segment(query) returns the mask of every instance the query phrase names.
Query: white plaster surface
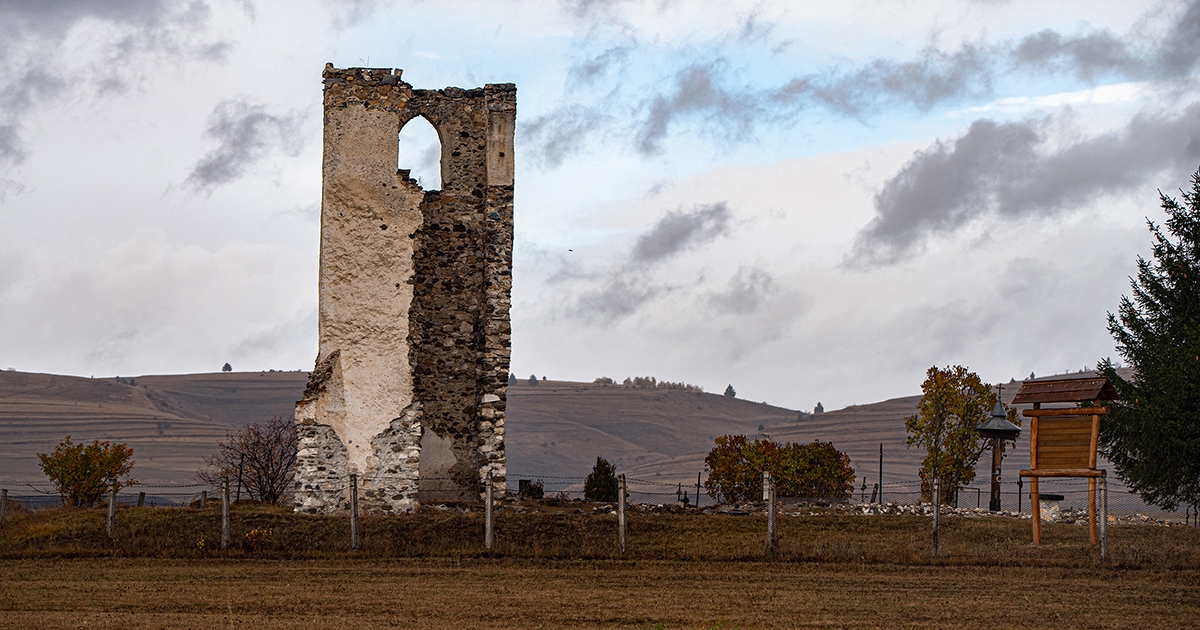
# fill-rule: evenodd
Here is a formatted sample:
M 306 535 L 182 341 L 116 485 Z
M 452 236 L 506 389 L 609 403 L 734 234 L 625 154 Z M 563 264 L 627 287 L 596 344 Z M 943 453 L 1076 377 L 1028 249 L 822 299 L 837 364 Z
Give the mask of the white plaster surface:
M 373 455 L 371 441 L 401 415 L 413 399 L 412 373 L 408 361 L 408 312 L 412 300 L 413 248 L 411 234 L 420 227 L 422 191 L 396 176 L 398 121 L 394 113 L 354 106 L 327 110 L 321 236 L 319 361 L 337 349 L 341 351 L 325 393 L 319 400 L 316 417 L 331 425 L 348 452 L 348 472 L 372 473 L 378 461 Z

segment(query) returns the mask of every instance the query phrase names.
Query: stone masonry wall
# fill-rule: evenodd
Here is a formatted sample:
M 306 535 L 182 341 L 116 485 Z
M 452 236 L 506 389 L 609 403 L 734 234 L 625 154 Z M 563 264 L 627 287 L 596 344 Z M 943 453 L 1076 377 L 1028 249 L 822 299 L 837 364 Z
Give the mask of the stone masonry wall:
M 295 491 L 298 511 L 323 512 L 343 508 L 348 496 L 348 473 L 358 472 L 364 508 L 379 511 L 413 511 L 421 501 L 477 501 L 489 472 L 502 493 L 505 479 L 504 424 L 510 345 L 509 319 L 513 212 L 513 141 L 516 87 L 506 83 L 474 89 L 415 90 L 400 79 L 400 70 L 325 67 L 325 133 L 322 204 L 319 353 L 310 384 L 295 410 L 300 439 Z M 442 191 L 423 191 L 397 164 L 397 137 L 402 126 L 421 115 L 438 131 L 442 150 Z

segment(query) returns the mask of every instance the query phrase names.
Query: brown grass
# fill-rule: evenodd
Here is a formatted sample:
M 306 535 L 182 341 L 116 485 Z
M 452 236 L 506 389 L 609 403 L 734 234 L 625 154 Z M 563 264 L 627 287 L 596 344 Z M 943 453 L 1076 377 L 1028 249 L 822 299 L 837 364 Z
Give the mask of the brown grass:
M 541 512 L 497 514 L 497 545 L 491 552 L 482 549 L 482 514 L 427 511 L 414 515 L 363 518 L 363 551 L 350 552 L 347 517 L 297 515 L 280 508 L 239 506 L 234 512 L 232 550 L 218 551 L 219 510 L 120 509 L 115 543 L 105 539 L 103 509 L 29 512 L 13 515 L 0 526 L 0 626 L 27 628 L 91 627 L 127 630 L 170 627 L 336 628 L 420 627 L 425 628 L 647 628 L 898 627 L 1189 627 L 1200 612 L 1200 531 L 1180 527 L 1112 526 L 1111 561 L 1098 563 L 1084 527 L 1048 524 L 1043 547 L 1031 546 L 1028 520 L 944 518 L 942 558 L 928 556 L 929 518 L 818 515 L 780 518 L 780 552 L 771 560 L 764 559 L 764 517 L 630 513 L 629 552 L 623 559 L 616 549 L 616 516 L 580 513 L 567 503 Z
M 117 512 L 115 541 L 105 537 L 105 509 L 65 509 L 15 513 L 0 528 L 0 558 L 140 557 L 185 558 L 518 558 L 542 560 L 623 559 L 674 561 L 719 561 L 846 562 L 871 564 L 1089 567 L 1098 565 L 1098 550 L 1089 544 L 1086 526 L 1045 524 L 1045 545 L 1032 546 L 1029 520 L 943 517 L 940 557 L 930 556 L 930 518 L 914 516 L 850 516 L 830 513 L 779 517 L 779 549 L 771 559 L 765 555 L 765 517 L 660 513 L 630 510 L 627 555 L 618 552 L 616 515 L 583 512 L 584 504 L 569 503 L 522 513 L 508 511 L 496 515 L 496 545 L 490 551 L 483 548 L 483 514 L 426 510 L 414 515 L 364 516 L 361 525 L 362 550 L 349 550 L 349 517 L 300 515 L 283 508 L 267 506 L 235 506 L 230 549 L 220 551 L 220 510 L 215 504 L 206 509 L 122 508 Z M 1108 566 L 1126 569 L 1190 569 L 1200 567 L 1200 529 L 1141 525 L 1111 525 Z
M 1200 607 L 1200 572 L 1012 567 L 955 567 L 763 562 L 597 561 L 547 561 L 475 558 L 471 559 L 169 560 L 139 558 L 8 560 L 0 577 L 0 618 L 7 627 L 36 628 L 88 627 L 113 629 L 238 627 L 255 628 L 742 628 L 837 627 L 976 628 L 989 627 L 1156 628 L 1193 626 Z

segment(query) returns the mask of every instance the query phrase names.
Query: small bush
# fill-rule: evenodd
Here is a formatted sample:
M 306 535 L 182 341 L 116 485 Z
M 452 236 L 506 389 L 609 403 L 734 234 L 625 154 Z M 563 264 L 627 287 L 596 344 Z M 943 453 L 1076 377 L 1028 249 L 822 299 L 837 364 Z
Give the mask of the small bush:
M 597 457 L 597 461 L 593 469 L 585 480 L 584 487 L 585 499 L 590 501 L 609 502 L 618 500 L 618 481 L 615 471 L 615 467 L 602 457 Z
M 125 445 L 96 440 L 91 445 L 75 444 L 68 435 L 63 442 L 59 443 L 52 454 L 38 454 L 41 469 L 54 484 L 65 504 L 76 507 L 89 507 L 95 505 L 111 489 L 119 490 L 123 487 L 136 484 L 129 476 L 134 464 L 132 460 L 133 450 Z
M 523 499 L 540 500 L 544 498 L 544 485 L 542 480 L 536 480 L 525 484 L 522 479 L 519 489 L 518 496 Z

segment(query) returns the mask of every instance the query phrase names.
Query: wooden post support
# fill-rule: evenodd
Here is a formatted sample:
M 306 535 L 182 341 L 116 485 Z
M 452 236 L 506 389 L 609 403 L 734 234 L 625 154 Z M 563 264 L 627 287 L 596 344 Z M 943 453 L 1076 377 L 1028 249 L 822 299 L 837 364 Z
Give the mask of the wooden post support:
M 485 497 L 485 548 L 489 550 L 494 546 L 494 492 L 493 475 L 489 472 L 486 480 Z
M 200 492 L 199 505 L 199 509 L 205 509 L 207 501 L 207 490 L 203 490 Z
M 776 507 L 776 499 L 775 486 L 773 478 L 769 473 L 765 473 L 764 477 L 765 491 L 767 498 L 767 555 L 773 555 L 777 552 Z
M 235 502 L 240 505 L 240 496 L 242 488 L 242 478 L 244 462 L 244 452 L 240 456 L 239 463 L 237 481 L 237 486 Z
M 940 547 L 940 501 L 941 497 L 940 488 L 940 480 L 935 477 L 933 481 L 933 524 L 932 547 L 932 555 L 935 557 L 939 555 Z
M 1097 479 L 1093 477 L 1088 478 L 1089 524 L 1089 530 L 1092 545 L 1099 545 L 1099 537 L 1097 513 Z
M 1102 561 L 1106 559 L 1107 554 L 1108 532 L 1108 486 L 1106 477 L 1099 477 L 1099 483 L 1100 487 L 1099 532 L 1100 558 Z
M 700 503 L 701 476 L 701 474 L 699 471 L 697 475 L 696 492 L 696 500 L 695 504 L 699 509 Z
M 4 519 L 7 508 L 8 496 L 8 489 L 0 489 L 0 523 L 2 523 Z
M 137 507 L 144 507 L 145 499 L 145 491 L 139 492 L 137 503 Z
M 878 499 L 878 503 L 883 504 L 883 484 L 882 480 L 883 470 L 883 442 L 880 443 L 879 464 L 878 489 L 879 490 Z
M 230 495 L 229 480 L 227 476 L 222 476 L 222 528 L 221 541 L 220 545 L 221 549 L 228 549 L 231 543 L 230 502 Z
M 618 539 L 620 553 L 624 554 L 627 548 L 626 529 L 626 513 L 627 491 L 626 478 L 623 473 L 619 476 L 618 513 L 618 528 L 619 532 Z
M 1030 490 L 1034 545 L 1040 545 L 1042 541 L 1041 514 L 1040 496 L 1037 477 L 1030 477 Z
M 352 473 L 349 475 L 350 485 L 350 504 L 351 550 L 360 550 L 359 519 L 357 481 L 357 474 Z
M 115 486 L 110 487 L 108 498 L 107 523 L 106 530 L 107 536 L 110 541 L 114 538 L 115 530 L 115 518 L 117 495 L 117 490 Z

